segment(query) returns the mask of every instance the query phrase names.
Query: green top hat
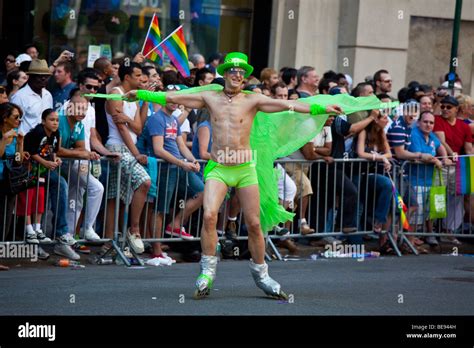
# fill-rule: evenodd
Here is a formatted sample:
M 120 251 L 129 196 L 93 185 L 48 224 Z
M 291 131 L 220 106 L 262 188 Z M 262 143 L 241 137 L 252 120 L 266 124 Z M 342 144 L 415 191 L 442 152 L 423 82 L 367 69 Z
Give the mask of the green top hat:
M 248 58 L 245 54 L 238 52 L 232 52 L 227 54 L 225 58 L 224 63 L 217 67 L 217 71 L 220 75 L 224 75 L 224 72 L 228 69 L 234 67 L 241 68 L 246 71 L 245 78 L 249 77 L 253 71 L 253 67 L 248 64 Z

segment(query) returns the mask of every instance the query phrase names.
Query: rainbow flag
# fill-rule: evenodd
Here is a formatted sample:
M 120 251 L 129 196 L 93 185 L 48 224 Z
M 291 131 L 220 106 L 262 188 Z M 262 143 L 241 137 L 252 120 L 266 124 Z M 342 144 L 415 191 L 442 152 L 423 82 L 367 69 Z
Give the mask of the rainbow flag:
M 474 194 L 474 156 L 459 156 L 456 165 L 456 193 L 459 195 L 470 194 Z
M 159 27 L 158 22 L 158 17 L 154 13 L 149 27 L 142 52 L 143 55 L 147 56 L 148 59 L 154 62 L 158 60 L 158 64 L 161 64 L 161 60 L 163 53 L 161 47 L 156 48 L 161 41 L 161 36 Z M 151 50 L 153 53 L 148 54 Z
M 188 62 L 188 57 L 184 35 L 182 25 L 181 25 L 166 40 L 162 42 L 162 47 L 172 62 L 181 74 L 184 77 L 188 77 L 190 74 Z
M 390 176 L 390 180 L 392 185 L 392 190 L 393 196 L 396 202 L 398 207 L 400 210 L 400 218 L 402 225 L 403 229 L 410 231 L 411 229 L 408 220 L 406 216 L 406 211 L 407 213 L 408 209 L 401 196 L 396 188 L 395 184 Z

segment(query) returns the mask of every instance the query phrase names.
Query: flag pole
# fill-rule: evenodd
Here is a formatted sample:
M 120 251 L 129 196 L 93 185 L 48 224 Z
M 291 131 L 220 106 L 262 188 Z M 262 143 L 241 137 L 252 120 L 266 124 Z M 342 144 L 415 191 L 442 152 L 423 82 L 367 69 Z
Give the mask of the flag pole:
M 164 39 L 156 46 L 145 55 L 144 56 L 145 59 L 150 53 L 154 51 L 160 46 L 176 32 L 180 29 L 181 29 L 183 25 L 181 25 L 176 29 Z
M 155 17 L 155 13 L 154 13 L 148 29 L 143 45 L 141 52 L 143 55 L 143 51 L 145 47 L 147 39 L 149 35 L 153 21 Z

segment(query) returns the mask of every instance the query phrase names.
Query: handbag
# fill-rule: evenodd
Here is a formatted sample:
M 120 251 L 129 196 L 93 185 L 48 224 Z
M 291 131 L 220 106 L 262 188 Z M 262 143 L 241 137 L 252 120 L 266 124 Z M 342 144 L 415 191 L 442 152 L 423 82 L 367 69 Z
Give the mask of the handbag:
M 435 168 L 433 174 L 432 186 L 430 190 L 429 198 L 430 208 L 429 215 L 430 219 L 446 218 L 446 212 L 447 208 L 446 197 L 446 186 L 444 186 L 443 179 L 441 172 L 438 168 Z M 439 179 L 439 185 L 435 186 L 436 173 L 438 173 Z
M 6 159 L 5 161 L 4 172 L 5 180 L 7 187 L 7 192 L 14 195 L 26 190 L 30 188 L 35 186 L 37 182 L 36 178 L 30 170 L 29 165 L 24 163 L 15 161 L 15 159 Z

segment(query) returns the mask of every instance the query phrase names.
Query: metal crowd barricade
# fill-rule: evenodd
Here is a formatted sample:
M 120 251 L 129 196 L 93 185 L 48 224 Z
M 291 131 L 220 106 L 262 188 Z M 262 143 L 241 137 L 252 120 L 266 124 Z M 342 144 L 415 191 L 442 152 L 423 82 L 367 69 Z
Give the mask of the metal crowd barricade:
M 444 235 L 464 237 L 472 235 L 472 231 L 452 234 L 434 233 L 428 234 L 423 231 L 403 232 L 397 217 L 398 209 L 392 195 L 388 197 L 379 197 L 376 187 L 371 182 L 377 183 L 378 177 L 372 177 L 369 183 L 369 175 L 364 175 L 365 168 L 374 162 L 359 159 L 335 159 L 331 165 L 321 160 L 310 161 L 304 160 L 280 160 L 276 161 L 289 171 L 298 174 L 300 185 L 297 192 L 303 192 L 303 176 L 307 177 L 312 186 L 313 193 L 308 202 L 306 215 L 302 211 L 304 202 L 301 194 L 297 195 L 295 212 L 297 217 L 305 217 L 309 225 L 315 229 L 315 233 L 304 235 L 300 233 L 298 225 L 291 220 L 289 227 L 289 234 L 283 237 L 274 231 L 268 231 L 267 244 L 281 260 L 281 256 L 272 241 L 284 238 L 360 237 L 355 243 L 363 243 L 360 236 L 373 234 L 376 205 L 376 198 L 390 200 L 391 210 L 388 215 L 392 216 L 392 228 L 386 232 L 394 250 L 401 256 L 398 244 L 393 235 L 397 229 L 400 237 L 399 242 L 406 242 L 417 253 L 406 237 L 413 235 Z M 202 205 L 186 218 L 183 213 L 191 196 L 187 185 L 179 192 L 177 183 L 170 197 L 161 197 L 158 192 L 160 186 L 170 184 L 170 166 L 162 160 L 158 159 L 156 180 L 157 194 L 155 198 L 146 200 L 141 217 L 140 230 L 143 241 L 149 243 L 182 243 L 188 241 L 172 234 L 166 234 L 167 225 L 184 227 L 194 238 L 194 242 L 200 241 L 203 218 Z M 131 266 L 130 259 L 123 253 L 127 248 L 141 265 L 143 262 L 128 244 L 127 235 L 130 206 L 120 201 L 120 186 L 123 174 L 121 167 L 108 158 L 101 158 L 102 173 L 101 181 L 104 188 L 102 209 L 97 218 L 94 228 L 101 238 L 101 242 L 109 242 L 112 246 L 107 253 L 115 251 L 125 265 Z M 3 201 L 1 222 L 3 229 L 0 242 L 24 243 L 25 239 L 24 233 L 25 221 L 15 215 L 17 198 L 0 197 Z M 228 213 L 231 209 L 238 213 L 240 209 L 233 204 L 237 202 L 233 197 L 235 190 L 230 190 L 220 209 L 217 228 L 220 240 L 224 240 Z M 48 208 L 53 198 L 59 205 L 59 195 L 51 198 L 49 192 L 52 183 L 46 182 L 45 211 L 42 224 L 44 233 L 54 240 L 57 232 L 53 230 L 57 217 L 51 222 L 51 215 Z M 404 196 L 403 175 L 411 175 L 405 163 L 400 169 L 402 174 L 398 173 L 397 167 L 393 166 L 391 176 L 397 184 L 400 194 Z M 161 226 L 157 227 L 158 200 L 171 198 L 169 213 L 163 215 Z M 348 234 L 343 233 L 344 217 L 354 214 L 354 225 L 358 231 Z M 238 216 L 237 240 L 248 240 L 242 212 Z M 64 160 L 63 166 L 56 169 L 60 175 L 70 178 L 73 160 Z M 86 214 L 88 207 L 87 190 L 88 180 L 83 188 L 84 200 L 82 215 Z M 128 174 L 126 183 L 129 201 L 132 197 L 131 183 L 132 177 Z M 117 185 L 116 196 L 109 200 L 106 198 L 112 185 Z M 351 192 L 356 195 L 353 205 L 347 206 L 346 198 Z M 87 166 L 87 172 L 91 172 L 92 162 L 84 160 L 74 160 Z M 109 201 L 116 201 L 112 217 L 107 208 Z M 84 226 L 78 228 L 79 242 L 86 242 L 83 238 Z M 184 175 L 187 184 L 189 179 L 189 173 L 179 169 L 177 177 Z M 110 174 L 112 170 L 116 170 L 116 182 L 112 183 Z M 78 182 L 76 182 L 76 197 L 80 194 Z M 290 180 L 291 175 L 285 174 L 283 181 Z M 200 161 L 203 168 L 207 161 Z M 181 219 L 176 221 L 179 211 Z M 469 218 L 472 222 L 472 215 L 469 211 Z M 76 203 L 68 199 L 68 204 Z M 72 184 L 69 178 L 68 188 Z M 76 211 L 76 216 L 82 212 Z
M 442 173 L 443 183 L 446 188 L 446 218 L 430 219 L 429 211 L 430 205 L 430 188 L 434 185 L 415 185 L 410 181 L 409 186 L 412 188 L 407 192 L 408 185 L 401 185 L 401 195 L 406 197 L 406 201 L 410 202 L 412 195 L 415 195 L 418 207 L 411 218 L 410 225 L 413 231 L 403 231 L 402 234 L 406 236 L 438 237 L 459 238 L 474 238 L 474 194 L 459 194 L 457 191 L 460 180 L 472 180 L 472 178 L 466 176 L 468 172 L 459 172 L 458 167 L 454 164 L 451 166 L 443 166 Z M 438 185 L 438 177 L 431 176 L 432 170 L 426 170 L 427 166 L 435 167 L 415 161 L 405 161 L 401 167 L 402 174 L 398 179 L 417 177 L 421 183 L 425 183 L 430 179 L 435 179 L 435 184 Z M 472 154 L 471 156 L 457 156 L 458 161 L 461 158 L 473 158 Z M 423 209 L 419 206 L 422 205 Z
M 340 170 L 351 181 L 356 175 L 361 178 L 356 183 L 356 190 L 357 194 L 355 211 L 358 224 L 358 231 L 350 234 L 343 234 L 342 229 L 344 213 L 344 194 L 345 186 L 341 184 L 341 191 L 332 188 L 329 193 L 328 186 L 336 187 L 337 176 L 321 175 L 324 170 L 327 174 L 329 168 L 326 162 L 320 160 L 316 161 L 296 160 L 277 160 L 283 165 L 308 167 L 308 179 L 317 185 L 313 185 L 313 199 L 309 201 L 307 219 L 310 226 L 324 226 L 323 230 L 316 228 L 316 233 L 308 235 L 302 235 L 292 221 L 291 223 L 290 234 L 284 238 L 322 238 L 332 236 L 359 236 L 373 233 L 375 204 L 371 204 L 377 194 L 376 190 L 369 190 L 368 180 L 368 176 L 362 175 L 362 165 L 369 165 L 367 161 L 359 159 L 336 159 L 332 165 L 335 170 Z M 152 227 L 153 234 L 151 238 L 143 238 L 147 242 L 183 242 L 181 238 L 173 236 L 169 237 L 165 236 L 165 229 L 168 224 L 174 225 L 176 213 L 180 209 L 185 209 L 186 201 L 190 198 L 186 190 L 183 196 L 177 197 L 175 188 L 171 211 L 175 213 L 165 216 L 160 231 Z M 186 221 L 182 219 L 178 224 L 195 237 L 194 241 L 199 241 L 202 225 L 202 206 L 197 211 L 190 215 Z M 217 230 L 225 231 L 230 199 L 228 196 L 221 207 Z M 239 213 L 237 239 L 242 240 L 248 239 L 243 223 L 242 213 Z M 283 238 L 270 230 L 266 241 L 280 259 L 281 257 L 271 240 Z M 158 212 L 152 202 L 146 202 L 145 213 L 154 215 Z M 301 216 L 303 198 L 300 194 L 296 214 Z M 388 236 L 395 250 L 401 255 L 390 230 Z M 169 167 L 165 165 L 163 161 L 159 160 L 159 173 L 164 170 L 169 172 Z M 385 198 L 391 200 L 393 210 L 395 205 L 392 196 Z M 356 172 L 353 168 L 354 163 L 360 163 Z M 370 204 L 370 209 L 363 209 L 362 200 L 368 207 Z M 328 219 L 330 211 L 335 218 Z M 363 193 L 361 190 L 362 185 L 367 189 Z M 318 184 L 318 179 L 324 178 L 323 182 Z M 188 173 L 181 171 L 181 175 L 188 175 Z M 319 205 L 325 206 L 320 211 Z M 156 186 L 163 185 L 159 181 Z M 221 233 L 219 239 L 224 239 Z M 166 175 L 167 182 L 170 175 Z M 299 175 L 303 176 L 303 170 Z M 369 197 L 369 191 L 373 196 Z M 146 231 L 149 226 L 145 226 Z M 148 219 L 145 219 L 149 225 Z
M 52 244 L 56 243 L 58 237 L 56 229 L 59 214 L 54 214 L 52 207 L 53 199 L 56 206 L 56 213 L 59 209 L 60 201 L 60 191 L 65 189 L 67 200 L 66 215 L 68 208 L 73 208 L 77 202 L 69 197 L 69 190 L 72 183 L 76 188 L 75 196 L 83 195 L 83 206 L 80 212 L 74 208 L 74 220 L 78 220 L 80 213 L 84 218 L 89 206 L 87 195 L 87 189 L 89 185 L 89 176 L 87 176 L 85 185 L 80 184 L 80 175 L 91 172 L 92 162 L 84 159 L 62 159 L 63 164 L 54 169 L 60 180 L 54 186 L 57 196 L 50 192 L 53 187 L 50 170 L 38 177 L 35 189 L 38 190 L 40 186 L 45 186 L 44 203 L 44 210 L 41 221 L 43 233 L 52 240 Z M 10 195 L 2 194 L 0 198 L 1 206 L 1 224 L 0 243 L 26 243 L 26 217 L 17 215 L 18 201 L 18 195 Z M 114 212 L 113 228 L 106 225 L 107 215 L 107 197 L 110 184 L 109 175 L 103 175 L 104 187 L 103 200 L 105 204 L 98 216 L 93 227 L 101 238 L 100 242 L 107 242 L 111 243 L 110 251 L 114 250 L 126 265 L 130 265 L 130 261 L 123 253 L 118 243 L 120 234 L 118 225 L 119 211 L 118 203 Z M 85 242 L 84 237 L 84 227 L 79 219 L 76 230 L 67 232 L 72 234 L 79 243 Z M 115 165 L 107 158 L 101 158 L 100 163 L 94 163 L 104 169 L 105 174 L 110 173 L 111 167 Z M 73 170 L 74 162 L 77 166 L 76 182 L 73 183 L 71 174 Z M 36 194 L 35 208 L 31 214 L 31 219 L 38 211 L 39 198 Z M 117 166 L 117 183 L 120 182 L 121 173 L 120 166 Z M 112 236 L 106 237 L 105 233 L 106 227 L 113 231 Z M 25 190 L 26 202 L 28 202 L 30 190 Z M 120 192 L 118 188 L 116 201 L 119 200 Z M 78 174 L 82 167 L 83 173 Z M 39 244 L 43 247 L 48 244 Z

